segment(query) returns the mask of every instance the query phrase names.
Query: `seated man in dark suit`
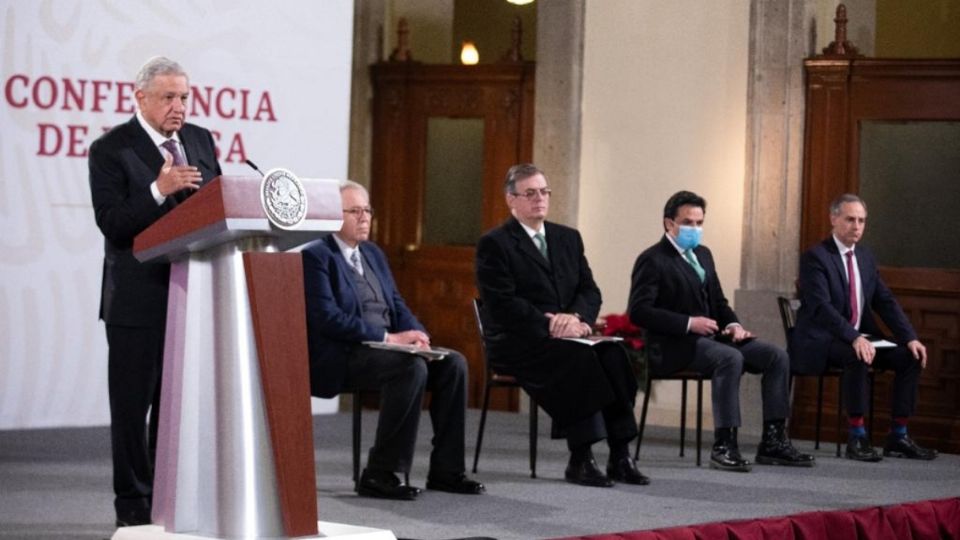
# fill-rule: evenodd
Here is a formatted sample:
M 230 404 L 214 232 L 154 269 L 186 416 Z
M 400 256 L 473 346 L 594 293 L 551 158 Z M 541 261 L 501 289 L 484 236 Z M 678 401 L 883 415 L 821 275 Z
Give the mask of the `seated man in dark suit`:
M 587 337 L 600 309 L 601 295 L 585 257 L 582 239 L 577 230 L 546 221 L 551 193 L 544 173 L 531 164 L 512 166 L 505 183 L 506 201 L 513 215 L 505 224 L 485 234 L 477 244 L 476 281 L 482 302 L 488 360 L 495 371 L 513 376 L 552 418 L 556 426 L 565 433 L 571 454 L 565 474 L 566 481 L 588 486 L 611 487 L 614 481 L 642 485 L 650 480 L 638 471 L 627 447 L 638 431 L 633 411 L 637 385 L 628 357 L 620 343 L 602 343 L 592 346 L 559 338 Z M 606 438 L 610 452 L 605 475 L 597 466 L 591 450 L 592 444 Z
M 789 344 L 795 371 L 814 375 L 822 372 L 828 364 L 843 368 L 843 391 L 850 423 L 846 457 L 861 461 L 877 461 L 882 460 L 870 443 L 864 428 L 863 414 L 868 397 L 867 376 L 869 366 L 895 370 L 892 409 L 893 422 L 882 455 L 927 460 L 935 459 L 937 452 L 919 447 L 907 434 L 907 421 L 915 409 L 917 389 L 921 370 L 926 364 L 927 354 L 924 346 L 891 292 L 880 277 L 876 260 L 870 251 L 858 243 L 864 232 L 867 214 L 866 205 L 857 195 L 845 194 L 834 200 L 830 207 L 831 236 L 802 255 L 799 272 L 799 288 L 801 304 Z M 875 312 L 892 332 L 898 345 L 890 348 L 876 348 L 864 334 L 880 336 L 881 332 L 874 318 Z
M 789 414 L 789 358 L 784 350 L 759 340 L 741 326 L 723 293 L 710 250 L 700 244 L 707 201 L 694 193 L 680 190 L 667 201 L 663 215 L 665 234 L 662 239 L 639 255 L 633 268 L 629 304 L 630 321 L 646 330 L 648 356 L 653 373 L 668 374 L 683 370 L 699 371 L 711 377 L 715 439 L 710 464 L 713 468 L 745 472 L 751 469 L 750 462 L 742 458 L 738 448 L 737 429 L 740 425 L 739 384 L 743 370 L 762 374 L 763 435 L 756 456 L 757 463 L 798 466 L 813 466 L 814 456 L 800 453 L 793 447 L 786 432 L 785 421 Z
M 359 483 L 359 495 L 406 500 L 414 500 L 421 491 L 400 481 L 396 472 L 408 473 L 412 462 L 424 392 L 431 391 L 430 413 L 435 433 L 427 483 L 428 489 L 477 495 L 485 490 L 483 485 L 464 476 L 464 419 L 466 403 L 466 361 L 460 353 L 451 350 L 443 359 L 431 361 L 409 353 L 372 348 L 361 343 L 367 341 L 412 345 L 421 348 L 430 348 L 430 339 L 422 325 L 410 311 L 398 291 L 383 252 L 374 244 L 368 241 L 372 211 L 366 189 L 359 184 L 347 181 L 340 186 L 345 218 L 341 230 L 320 240 L 303 251 L 303 258 L 312 394 L 321 397 L 332 397 L 349 388 L 373 389 L 380 391 L 380 413 L 375 440 Z

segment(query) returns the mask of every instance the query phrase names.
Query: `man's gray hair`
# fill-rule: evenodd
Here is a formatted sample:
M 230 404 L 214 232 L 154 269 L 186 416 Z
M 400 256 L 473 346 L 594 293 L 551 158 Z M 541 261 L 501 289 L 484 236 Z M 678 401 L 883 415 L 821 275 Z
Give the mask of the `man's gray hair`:
M 507 173 L 504 185 L 504 190 L 506 194 L 516 194 L 516 183 L 530 177 L 540 174 L 546 179 L 544 172 L 535 165 L 528 163 L 523 163 L 512 166 Z
M 141 67 L 136 77 L 135 86 L 136 90 L 146 90 L 155 77 L 165 75 L 181 75 L 187 78 L 189 84 L 189 77 L 181 65 L 174 61 L 162 56 L 158 56 L 150 59 Z
M 835 216 L 840 215 L 842 204 L 853 203 L 857 203 L 861 204 L 865 212 L 867 211 L 867 204 L 858 195 L 847 193 L 839 196 L 832 201 L 829 208 L 830 212 L 830 215 Z
M 341 193 L 348 189 L 355 189 L 360 190 L 369 200 L 369 193 L 365 186 L 357 182 L 350 180 L 344 180 L 340 182 L 339 189 Z

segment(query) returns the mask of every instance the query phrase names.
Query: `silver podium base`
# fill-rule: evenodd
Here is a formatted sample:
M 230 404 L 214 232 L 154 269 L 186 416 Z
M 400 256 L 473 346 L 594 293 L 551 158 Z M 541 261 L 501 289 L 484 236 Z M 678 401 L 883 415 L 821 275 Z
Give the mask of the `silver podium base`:
M 396 540 L 395 536 L 390 530 L 328 522 L 318 521 L 319 536 L 303 537 L 297 537 L 304 540 L 321 538 L 330 539 L 355 540 Z M 132 527 L 120 527 L 112 537 L 112 540 L 210 540 L 211 537 L 179 533 L 167 533 L 161 525 L 144 525 Z

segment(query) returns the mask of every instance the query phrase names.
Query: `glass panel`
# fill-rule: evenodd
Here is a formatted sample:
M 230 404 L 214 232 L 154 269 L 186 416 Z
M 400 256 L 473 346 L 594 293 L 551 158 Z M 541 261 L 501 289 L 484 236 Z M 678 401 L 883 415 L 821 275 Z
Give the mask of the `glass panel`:
M 481 232 L 484 120 L 480 118 L 458 118 L 432 117 L 427 120 L 427 143 L 425 197 L 425 213 L 423 226 L 422 243 L 429 245 L 474 245 L 479 239 Z
M 960 122 L 906 122 L 864 121 L 860 127 L 860 195 L 868 205 L 868 219 L 864 242 L 875 251 L 880 264 L 895 267 L 960 268 L 960 235 L 957 231 L 956 214 L 960 208 Z

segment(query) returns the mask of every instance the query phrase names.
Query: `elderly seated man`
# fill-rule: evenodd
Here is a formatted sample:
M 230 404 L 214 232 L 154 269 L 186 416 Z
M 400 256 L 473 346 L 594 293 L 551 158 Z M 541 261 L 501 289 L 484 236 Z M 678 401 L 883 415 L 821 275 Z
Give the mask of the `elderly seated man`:
M 456 351 L 448 351 L 444 358 L 432 361 L 408 352 L 369 347 L 362 342 L 380 342 L 429 349 L 431 341 L 423 326 L 410 311 L 398 291 L 383 252 L 368 240 L 372 213 L 366 188 L 349 180 L 341 185 L 344 220 L 341 230 L 315 243 L 302 252 L 303 260 L 312 394 L 321 397 L 332 397 L 348 389 L 372 389 L 380 392 L 380 411 L 375 441 L 359 482 L 358 493 L 363 496 L 403 500 L 415 500 L 421 490 L 402 482 L 395 473 L 410 473 L 424 392 L 431 391 L 430 414 L 434 429 L 433 448 L 426 488 L 434 490 L 465 494 L 481 494 L 485 487 L 464 474 L 464 425 L 467 369 L 464 357 Z

